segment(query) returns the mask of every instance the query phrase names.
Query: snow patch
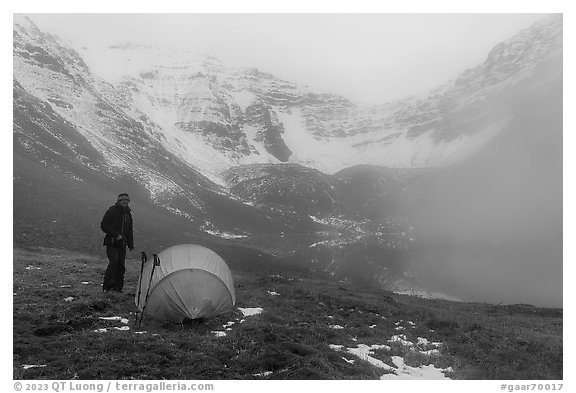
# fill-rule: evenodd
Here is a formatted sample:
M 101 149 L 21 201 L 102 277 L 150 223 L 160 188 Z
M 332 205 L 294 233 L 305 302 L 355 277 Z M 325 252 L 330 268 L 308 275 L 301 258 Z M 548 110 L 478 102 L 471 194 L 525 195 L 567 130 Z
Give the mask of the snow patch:
M 412 342 L 408 341 L 405 335 L 393 335 L 390 340 L 387 341 L 390 343 L 399 343 L 404 346 L 409 346 L 411 347 L 415 345 Z
M 411 367 L 406 365 L 403 358 L 399 356 L 390 356 L 395 367 L 389 365 L 380 360 L 373 357 L 374 350 L 381 350 L 390 351 L 391 347 L 387 345 L 377 344 L 369 346 L 364 344 L 360 344 L 355 348 L 349 348 L 345 349 L 343 345 L 329 344 L 329 348 L 335 351 L 344 351 L 372 364 L 374 366 L 382 369 L 388 372 L 380 377 L 381 380 L 398 379 L 408 380 L 410 379 L 433 380 L 440 380 L 449 379 L 444 373 L 453 371 L 451 367 L 444 369 L 435 367 L 433 364 L 416 367 Z M 414 344 L 406 340 L 406 337 L 393 336 L 389 342 L 400 342 L 410 347 Z M 419 352 L 426 355 L 439 355 L 437 348 L 432 350 Z M 431 344 L 428 340 L 418 337 L 418 344 Z M 342 357 L 348 363 L 353 363 L 353 360 Z M 433 343 L 438 345 L 441 343 Z
M 48 366 L 46 365 L 29 365 L 26 364 L 22 365 L 22 368 L 26 370 L 26 369 L 35 368 L 42 368 Z
M 438 347 L 442 345 L 442 343 L 440 342 L 431 342 L 426 339 L 427 338 L 418 337 L 417 340 L 417 345 L 425 347 L 426 346 Z
M 110 328 L 120 331 L 128 331 L 131 329 L 127 326 L 122 326 L 124 327 L 118 327 Z M 109 329 L 107 328 L 102 328 L 94 330 L 94 332 L 99 333 L 104 333 L 108 332 Z
M 119 316 L 113 316 L 111 317 L 99 317 L 99 319 L 109 321 L 118 321 L 124 324 L 128 324 L 129 320 L 125 318 L 123 318 Z
M 392 371 L 395 369 L 382 361 L 371 356 L 370 355 L 374 354 L 373 350 L 378 349 L 385 349 L 390 350 L 390 347 L 383 345 L 376 345 L 368 346 L 364 344 L 360 344 L 355 348 L 348 348 L 347 351 L 349 353 L 356 356 L 362 360 L 366 361 L 375 366 L 383 369 L 388 371 Z
M 437 368 L 433 365 L 423 365 L 419 367 L 412 367 L 405 365 L 403 358 L 398 356 L 392 356 L 392 360 L 396 367 L 393 374 L 386 374 L 381 376 L 381 380 L 399 379 L 402 380 L 446 380 L 451 379 L 444 375 L 444 372 L 452 371 L 449 369 L 445 369 Z
M 255 94 L 245 90 L 241 90 L 243 91 L 236 91 L 230 92 L 230 94 L 236 103 L 237 104 L 238 104 L 244 114 L 246 111 L 247 107 L 254 103 L 257 99 L 256 95 Z
M 309 215 L 309 218 L 313 220 L 314 222 L 322 224 L 327 224 L 327 222 L 326 221 L 315 216 Z
M 225 239 L 232 239 L 245 238 L 248 236 L 244 235 L 240 235 L 227 232 L 214 230 L 208 229 L 204 229 L 204 232 L 211 234 L 211 235 L 219 237 Z
M 437 299 L 453 301 L 457 302 L 461 302 L 461 300 L 455 297 L 445 294 L 437 292 L 423 290 L 413 289 L 406 289 L 404 290 L 392 291 L 397 294 L 418 297 L 426 299 Z
M 274 372 L 270 371 L 265 371 L 265 372 L 254 374 L 252 375 L 255 377 L 266 377 L 272 374 Z
M 421 354 L 429 356 L 435 356 L 440 355 L 440 351 L 437 349 L 430 349 L 432 350 L 420 351 Z
M 238 308 L 239 312 L 240 310 L 244 316 L 253 316 L 259 314 L 263 312 L 263 309 L 259 307 L 255 307 L 257 308 Z
M 224 329 L 224 331 L 221 330 L 217 331 L 211 331 L 212 334 L 216 335 L 216 337 L 222 337 L 226 336 L 226 331 L 230 331 L 232 330 L 232 326 L 239 320 L 237 318 L 236 321 L 230 321 L 222 325 L 222 329 Z M 239 323 L 243 323 L 244 321 L 244 319 L 243 319 L 239 321 Z

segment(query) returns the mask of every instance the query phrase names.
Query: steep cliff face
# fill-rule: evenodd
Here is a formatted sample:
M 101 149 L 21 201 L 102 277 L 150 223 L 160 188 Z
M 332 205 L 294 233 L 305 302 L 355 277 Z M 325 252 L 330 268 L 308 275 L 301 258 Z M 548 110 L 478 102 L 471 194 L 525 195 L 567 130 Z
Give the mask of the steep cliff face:
M 254 142 L 263 142 L 265 150 L 282 162 L 287 162 L 292 153 L 288 148 L 282 138 L 282 134 L 284 131 L 284 127 L 270 111 L 268 107 L 262 103 L 250 104 L 246 109 L 246 124 L 255 127 L 256 133 L 254 138 Z

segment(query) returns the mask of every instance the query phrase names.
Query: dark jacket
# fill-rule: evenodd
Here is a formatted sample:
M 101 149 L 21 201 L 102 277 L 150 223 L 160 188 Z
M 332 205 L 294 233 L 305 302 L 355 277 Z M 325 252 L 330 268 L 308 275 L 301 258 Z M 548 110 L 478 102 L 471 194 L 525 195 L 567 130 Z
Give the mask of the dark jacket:
M 107 246 L 111 245 L 117 247 L 127 246 L 131 249 L 133 249 L 133 225 L 131 213 L 131 209 L 128 207 L 124 208 L 118 204 L 115 204 L 108 209 L 103 218 L 101 224 L 101 228 L 106 234 L 103 244 Z M 117 241 L 116 237 L 121 234 L 123 238 L 121 241 Z

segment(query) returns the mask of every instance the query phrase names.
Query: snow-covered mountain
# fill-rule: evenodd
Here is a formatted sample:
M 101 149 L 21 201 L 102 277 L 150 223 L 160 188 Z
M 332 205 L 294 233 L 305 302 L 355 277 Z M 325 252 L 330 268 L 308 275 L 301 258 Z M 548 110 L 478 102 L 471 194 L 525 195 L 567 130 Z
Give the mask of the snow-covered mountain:
M 203 175 L 195 168 L 165 148 L 166 137 L 161 127 L 150 120 L 149 116 L 135 107 L 110 83 L 92 73 L 78 53 L 38 28 L 26 18 L 17 18 L 14 27 L 14 78 L 13 89 L 15 173 L 23 171 L 23 175 L 32 175 L 30 166 L 39 166 L 51 169 L 51 176 L 61 176 L 86 186 L 96 185 L 112 194 L 121 187 L 187 220 L 196 228 L 208 233 L 227 233 L 231 236 L 242 236 L 242 229 L 237 233 L 228 232 L 242 224 L 245 230 L 250 217 L 267 217 L 278 232 L 297 224 L 274 217 L 274 213 L 262 212 L 239 199 Z M 224 204 L 235 212 L 236 219 L 226 215 L 219 224 L 217 217 L 222 214 Z M 254 230 L 266 227 L 266 222 L 256 220 L 251 224 Z M 15 176 L 15 182 L 19 183 L 21 178 Z
M 45 100 L 49 99 L 56 111 L 72 121 L 81 122 L 86 133 L 92 135 L 92 142 L 111 154 L 105 159 L 115 166 L 125 167 L 127 163 L 104 146 L 121 143 L 114 134 L 94 132 L 103 116 L 114 115 L 109 109 L 121 110 L 120 117 L 143 130 L 158 143 L 188 164 L 215 180 L 221 172 L 235 165 L 262 163 L 298 163 L 330 174 L 351 166 L 365 164 L 407 168 L 443 165 L 469 156 L 514 121 L 505 104 L 493 105 L 494 97 L 505 95 L 507 89 L 530 77 L 535 67 L 555 51 L 562 51 L 562 17 L 554 16 L 534 25 L 495 47 L 488 55 L 485 62 L 432 91 L 426 97 L 414 97 L 381 105 L 358 104 L 338 96 L 316 92 L 256 69 L 232 68 L 212 57 L 149 46 L 126 44 L 97 49 L 83 48 L 76 52 L 53 37 L 41 32 L 26 18 L 15 19 L 14 77 L 25 89 Z M 89 93 L 98 97 L 89 97 L 70 82 L 67 73 L 76 77 L 76 83 L 90 83 Z M 85 109 L 96 104 L 100 113 Z
M 178 227 L 178 240 L 204 236 L 231 239 L 290 261 L 304 261 L 341 279 L 358 273 L 360 280 L 371 278 L 386 286 L 418 291 L 405 282 L 410 263 L 408 255 L 418 231 L 405 217 L 406 209 L 417 212 L 418 195 L 428 192 L 425 185 L 428 171 L 476 161 L 489 162 L 495 145 L 505 146 L 497 155 L 514 161 L 518 152 L 555 151 L 562 132 L 550 131 L 547 123 L 538 125 L 530 118 L 556 119 L 555 107 L 562 76 L 562 15 L 555 15 L 538 22 L 495 47 L 483 63 L 421 97 L 412 97 L 380 105 L 357 104 L 343 97 L 319 92 L 258 70 L 231 67 L 214 58 L 185 52 L 126 43 L 104 48 L 78 48 L 37 28 L 27 17 L 14 16 L 13 60 L 15 194 L 34 195 L 15 199 L 15 221 L 32 229 L 38 225 L 33 214 L 41 212 L 47 228 L 55 222 L 41 202 L 92 203 L 89 220 L 97 221 L 103 195 L 113 198 L 119 187 L 151 205 L 145 207 L 152 222 L 142 224 L 142 236 L 156 242 L 159 231 L 171 243 L 175 233 L 161 229 L 164 224 Z M 162 221 L 166 212 L 177 218 L 178 225 Z M 80 191 L 80 195 L 61 195 L 66 187 Z M 62 214 L 69 214 L 67 207 L 62 205 Z M 465 178 L 472 176 L 467 168 Z
M 432 91 L 426 97 L 414 97 L 381 105 L 358 104 L 341 97 L 312 91 L 307 88 L 255 69 L 231 68 L 214 58 L 159 48 L 125 44 L 94 51 L 89 48 L 80 52 L 93 71 L 116 86 L 129 103 L 147 115 L 153 123 L 161 127 L 165 147 L 202 171 L 215 174 L 233 165 L 288 162 L 297 163 L 330 173 L 355 165 L 368 164 L 392 167 L 426 167 L 446 164 L 470 155 L 513 121 L 506 110 L 488 107 L 487 101 L 531 75 L 534 68 L 552 52 L 561 49 L 562 18 L 557 16 L 540 22 L 495 47 L 488 55 L 485 62 Z

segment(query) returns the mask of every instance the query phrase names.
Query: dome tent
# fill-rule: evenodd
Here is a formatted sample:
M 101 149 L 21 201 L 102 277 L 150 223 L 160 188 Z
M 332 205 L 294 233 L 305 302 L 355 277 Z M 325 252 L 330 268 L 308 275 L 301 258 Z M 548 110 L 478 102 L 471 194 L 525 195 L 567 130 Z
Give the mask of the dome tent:
M 217 254 L 207 248 L 197 245 L 183 244 L 168 248 L 156 256 L 153 263 L 143 263 L 139 280 L 135 301 L 142 318 L 145 315 L 155 318 L 177 322 L 181 322 L 186 319 L 207 318 L 232 310 L 235 304 L 235 294 L 232 275 L 225 261 Z

